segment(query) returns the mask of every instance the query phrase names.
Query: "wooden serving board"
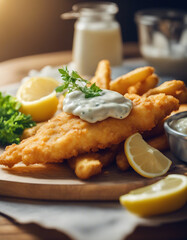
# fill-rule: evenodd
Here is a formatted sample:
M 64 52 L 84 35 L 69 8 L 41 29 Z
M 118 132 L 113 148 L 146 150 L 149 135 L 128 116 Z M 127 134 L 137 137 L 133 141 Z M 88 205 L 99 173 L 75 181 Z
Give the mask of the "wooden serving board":
M 6 196 L 32 199 L 53 200 L 118 200 L 120 195 L 124 194 L 130 191 L 130 190 L 150 184 L 161 178 L 149 179 L 143 178 L 137 174 L 131 169 L 123 173 L 114 166 L 109 167 L 99 175 L 94 177 L 87 181 L 84 181 L 77 179 L 72 170 L 68 168 L 65 164 L 48 164 L 46 165 L 41 165 L 27 166 L 19 165 L 11 169 L 1 166 L 0 169 L 0 195 Z M 23 58 L 19 60 L 15 60 L 0 64 L 0 72 L 2 81 L 5 79 L 0 85 L 11 83 L 19 80 L 25 76 L 30 69 L 38 69 L 48 64 L 51 65 L 60 65 L 68 62 L 65 54 L 63 60 L 60 52 L 57 57 L 55 53 L 50 57 L 46 55 Z M 187 174 L 187 165 L 185 165 L 181 162 L 177 162 L 167 174 L 172 173 Z M 124 62 L 126 69 L 131 70 L 132 66 L 136 67 L 143 66 L 142 60 L 139 61 L 135 60 L 128 60 Z M 8 93 L 14 95 L 20 83 L 14 85 L 4 86 L 0 91 L 8 91 Z M 117 76 L 121 75 L 121 70 L 117 68 L 115 74 Z M 4 150 L 0 149 L 0 153 Z
M 31 166 L 17 165 L 11 169 L 4 167 L 0 167 L 0 195 L 32 199 L 53 200 L 118 200 L 121 195 L 126 193 L 133 189 L 150 184 L 161 178 L 147 179 L 140 176 L 131 169 L 125 172 L 118 170 L 114 165 L 104 170 L 102 174 L 94 177 L 88 181 L 84 181 L 77 179 L 72 170 L 64 163 L 62 164 L 57 164 L 35 165 Z M 172 166 L 170 173 L 178 173 L 183 174 L 187 173 L 187 165 L 181 164 L 177 164 Z

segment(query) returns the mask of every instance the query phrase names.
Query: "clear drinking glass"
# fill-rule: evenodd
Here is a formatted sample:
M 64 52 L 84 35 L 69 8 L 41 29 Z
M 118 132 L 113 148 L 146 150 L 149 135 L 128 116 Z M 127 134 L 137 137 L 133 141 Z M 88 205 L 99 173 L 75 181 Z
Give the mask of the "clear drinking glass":
M 87 3 L 83 3 L 77 4 L 72 7 L 73 11 L 68 13 L 62 14 L 62 18 L 68 19 L 69 18 L 77 18 L 75 25 L 74 37 L 73 44 L 73 61 L 75 69 L 81 74 L 90 76 L 93 75 L 96 69 L 97 65 L 100 60 L 105 59 L 109 60 L 112 66 L 120 65 L 122 61 L 122 43 L 121 32 L 119 23 L 115 19 L 115 15 L 118 11 L 118 7 L 116 4 L 108 2 L 91 2 Z
M 140 46 L 140 50 L 143 56 L 147 61 L 151 65 L 155 67 L 157 72 L 163 75 L 171 76 L 175 78 L 181 78 L 181 80 L 187 80 L 187 13 L 180 11 L 161 9 L 146 9 L 148 10 L 143 10 L 135 14 L 135 19 L 138 26 L 139 40 Z

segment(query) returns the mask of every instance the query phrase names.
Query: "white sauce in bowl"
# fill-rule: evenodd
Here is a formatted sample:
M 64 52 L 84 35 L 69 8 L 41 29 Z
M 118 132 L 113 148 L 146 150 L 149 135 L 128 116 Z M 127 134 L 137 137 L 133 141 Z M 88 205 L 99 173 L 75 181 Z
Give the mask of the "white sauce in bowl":
M 186 134 L 187 134 L 187 117 L 185 117 L 180 119 L 174 120 L 172 121 L 170 127 L 171 127 L 175 130 L 181 133 Z
M 122 95 L 116 92 L 109 90 L 102 90 L 101 95 L 102 96 L 98 96 L 90 98 L 85 98 L 85 94 L 80 91 L 74 91 L 70 93 L 67 94 L 63 102 L 63 111 L 80 117 L 82 119 L 88 122 L 93 123 L 98 122 L 96 121 L 101 121 L 109 117 L 111 117 L 119 119 L 123 119 L 128 116 L 132 108 L 132 101 L 126 98 Z

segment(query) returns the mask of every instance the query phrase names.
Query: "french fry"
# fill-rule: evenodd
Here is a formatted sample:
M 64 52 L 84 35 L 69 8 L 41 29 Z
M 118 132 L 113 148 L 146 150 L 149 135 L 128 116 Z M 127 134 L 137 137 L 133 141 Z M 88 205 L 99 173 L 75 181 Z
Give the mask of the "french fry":
M 121 149 L 116 156 L 116 162 L 117 166 L 120 170 L 125 171 L 128 169 L 129 169 L 130 166 L 126 157 L 123 149 Z
M 147 92 L 144 94 L 143 95 L 144 97 L 148 97 L 148 96 L 157 94 L 161 93 L 165 93 L 167 95 L 171 95 L 177 98 L 177 94 L 181 93 L 186 91 L 186 88 L 184 82 L 179 80 L 174 80 L 170 81 L 167 81 L 162 84 L 159 86 L 155 88 L 151 89 Z
M 88 153 L 80 155 L 74 158 L 68 160 L 68 162 L 69 166 L 73 169 L 77 177 L 81 179 L 88 179 L 93 176 L 98 174 L 101 173 L 102 168 L 108 166 L 114 159 L 117 152 L 118 145 L 115 145 L 110 148 L 102 150 L 101 150 L 98 152 L 93 153 Z
M 113 162 L 118 150 L 119 146 L 120 145 L 115 145 L 111 146 L 111 148 L 105 149 L 100 152 L 100 157 L 99 157 L 101 164 L 102 162 L 103 167 L 107 167 L 109 165 Z M 104 151 L 104 153 L 101 152 Z
M 96 70 L 95 76 L 92 78 L 90 82 L 93 84 L 94 83 L 99 87 L 102 89 L 109 89 L 109 85 L 111 80 L 111 75 L 110 64 L 108 60 L 104 60 L 100 61 Z
M 177 91 L 176 93 L 176 97 L 179 101 L 180 104 L 184 104 L 187 103 L 187 88 L 184 89 L 186 90 Z
M 128 88 L 133 85 L 134 85 L 139 82 L 143 81 L 149 76 L 153 74 L 155 68 L 147 66 L 149 67 L 144 67 L 138 68 L 122 76 L 117 78 L 116 80 L 112 81 L 111 81 L 110 85 L 110 89 L 114 91 L 116 91 L 124 95 L 124 94 L 128 92 Z
M 160 151 L 164 151 L 169 149 L 169 145 L 167 137 L 165 134 L 163 134 L 161 135 L 151 139 L 147 140 L 147 143 L 151 146 L 159 150 Z
M 144 80 L 139 82 L 134 85 L 129 87 L 128 89 L 128 93 L 133 94 L 143 95 L 144 93 L 153 88 L 158 84 L 159 79 L 157 75 L 153 73 L 153 74 L 149 76 Z
M 71 159 L 68 159 L 68 164 L 74 171 L 77 177 L 81 179 L 86 179 L 90 178 L 90 177 L 98 174 L 101 173 L 102 168 L 102 164 L 98 158 L 99 158 L 99 154 L 95 153 L 89 153 L 87 154 L 83 154 Z

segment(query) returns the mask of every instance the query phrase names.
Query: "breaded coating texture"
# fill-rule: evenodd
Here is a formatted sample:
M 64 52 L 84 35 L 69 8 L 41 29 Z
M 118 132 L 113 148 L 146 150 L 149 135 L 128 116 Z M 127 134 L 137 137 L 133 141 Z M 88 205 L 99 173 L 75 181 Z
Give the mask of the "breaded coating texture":
M 47 122 L 39 122 L 41 123 L 37 123 L 36 126 L 35 126 L 31 128 L 26 128 L 23 132 L 22 136 L 21 137 L 22 140 L 30 137 L 34 135 L 35 135 L 42 125 L 43 125 Z
M 132 96 L 133 104 L 133 108 L 128 117 L 122 120 L 111 118 L 95 123 L 89 123 L 75 116 L 67 114 L 63 112 L 52 119 L 45 124 L 37 131 L 36 135 L 24 140 L 18 145 L 14 144 L 7 147 L 5 152 L 0 157 L 0 163 L 11 167 L 18 162 L 22 162 L 27 165 L 37 163 L 56 162 L 60 162 L 64 159 L 68 159 L 82 153 L 91 151 L 95 151 L 109 147 L 113 144 L 117 144 L 121 142 L 129 136 L 134 133 L 152 129 L 157 123 L 172 111 L 177 109 L 179 105 L 177 99 L 171 96 L 168 96 L 164 94 L 159 94 L 145 98 L 134 95 Z M 126 95 L 131 98 L 130 94 Z

